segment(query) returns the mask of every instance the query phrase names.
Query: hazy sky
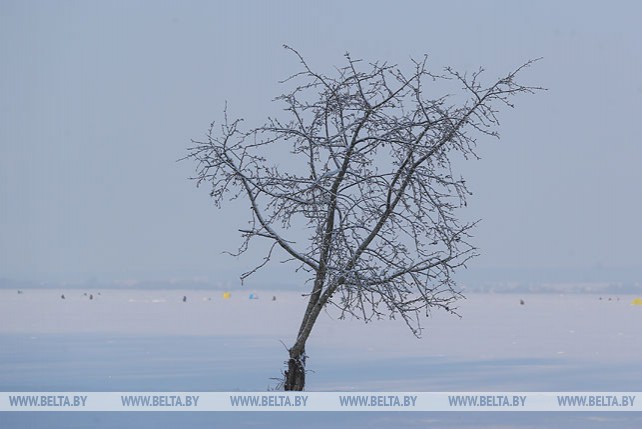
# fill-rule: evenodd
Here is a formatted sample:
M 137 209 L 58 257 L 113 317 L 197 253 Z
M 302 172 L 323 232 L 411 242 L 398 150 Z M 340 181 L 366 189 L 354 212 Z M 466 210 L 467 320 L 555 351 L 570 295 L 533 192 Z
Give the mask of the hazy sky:
M 277 81 L 298 70 L 295 58 L 281 47 L 285 43 L 297 48 L 317 69 L 330 72 L 348 50 L 354 57 L 408 64 L 408 59 L 427 53 L 435 70 L 451 65 L 463 71 L 485 66 L 490 81 L 533 57 L 544 59 L 522 76 L 525 83 L 544 86 L 549 91 L 516 99 L 516 109 L 502 112 L 501 140 L 479 139 L 481 160 L 462 165 L 459 172 L 467 178 L 473 193 L 465 218 L 482 218 L 474 239 L 483 254 L 470 265 L 474 268 L 531 269 L 571 268 L 582 271 L 626 268 L 642 275 L 642 154 L 639 123 L 642 116 L 642 2 L 379 1 L 16 1 L 0 0 L 0 277 L 29 280 L 157 278 L 202 275 L 236 278 L 250 262 L 219 254 L 238 245 L 237 229 L 248 215 L 241 204 L 218 212 L 204 191 L 188 180 L 194 165 L 176 160 L 185 155 L 190 139 L 202 137 L 211 121 L 219 119 L 226 99 L 231 112 L 256 123 L 281 108 L 269 100 L 280 92 Z M 273 280 L 283 272 L 267 270 L 260 277 Z

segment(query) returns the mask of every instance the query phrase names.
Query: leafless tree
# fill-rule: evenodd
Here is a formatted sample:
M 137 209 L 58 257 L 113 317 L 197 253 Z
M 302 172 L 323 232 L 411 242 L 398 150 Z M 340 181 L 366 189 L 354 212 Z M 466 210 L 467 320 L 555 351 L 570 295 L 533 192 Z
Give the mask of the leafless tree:
M 481 81 L 482 70 L 466 75 L 448 68 L 435 75 L 428 70 L 426 57 L 412 63 L 409 73 L 386 63 L 365 63 L 346 54 L 346 64 L 329 75 L 315 72 L 297 51 L 286 46 L 299 59 L 302 70 L 281 83 L 290 89 L 275 99 L 285 105 L 285 118 L 268 118 L 264 125 L 243 130 L 242 120 L 225 117 L 219 128 L 212 124 L 204 141 L 194 141 L 186 156 L 197 161 L 196 178 L 198 185 L 207 184 L 218 207 L 226 199 L 245 198 L 251 209 L 249 227 L 240 230 L 244 239 L 238 253 L 246 252 L 255 237 L 269 241 L 269 250 L 259 265 L 241 276 L 247 277 L 271 261 L 277 248 L 309 275 L 309 300 L 294 343 L 290 348 L 283 384 L 284 390 L 304 390 L 305 380 L 306 343 L 322 309 L 330 305 L 338 307 L 342 315 L 351 315 L 367 320 L 383 317 L 402 318 L 418 337 L 421 332 L 420 319 L 436 308 L 455 313 L 454 303 L 461 296 L 453 280 L 453 273 L 477 253 L 469 241 L 472 224 L 459 221 L 455 212 L 466 203 L 468 192 L 465 181 L 453 173 L 452 160 L 475 158 L 476 135 L 496 136 L 497 109 L 519 93 L 531 93 L 540 88 L 518 85 L 516 74 L 532 64 L 532 60 L 488 86 Z M 432 96 L 437 81 L 455 87 L 459 94 L 440 97 Z

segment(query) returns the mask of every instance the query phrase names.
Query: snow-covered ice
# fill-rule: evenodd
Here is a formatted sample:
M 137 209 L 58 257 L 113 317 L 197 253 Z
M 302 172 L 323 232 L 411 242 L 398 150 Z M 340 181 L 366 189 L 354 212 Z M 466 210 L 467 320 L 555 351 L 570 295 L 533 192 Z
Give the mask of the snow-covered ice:
M 184 290 L 117 290 L 85 291 L 54 290 L 0 290 L 0 388 L 4 391 L 263 391 L 273 385 L 286 357 L 285 346 L 292 341 L 306 302 L 300 293 L 275 291 L 232 291 L 232 298 L 223 300 L 222 291 Z M 366 324 L 356 320 L 338 320 L 332 312 L 322 315 L 308 344 L 308 391 L 641 391 L 642 381 L 642 307 L 630 305 L 632 296 L 556 295 L 472 294 L 460 303 L 460 318 L 438 312 L 424 322 L 424 336 L 417 340 L 401 321 L 382 320 Z M 642 428 L 642 417 L 636 413 L 317 413 L 284 413 L 0 413 L 0 427 L 149 427 L 162 426 L 207 427 L 288 427 L 298 425 L 310 427 L 499 427 Z M 247 299 L 250 292 L 258 293 L 259 299 Z

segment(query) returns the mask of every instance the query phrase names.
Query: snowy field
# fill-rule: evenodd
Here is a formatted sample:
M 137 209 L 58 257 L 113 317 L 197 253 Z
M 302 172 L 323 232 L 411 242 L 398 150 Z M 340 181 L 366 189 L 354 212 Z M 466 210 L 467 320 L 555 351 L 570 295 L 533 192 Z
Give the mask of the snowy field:
M 170 290 L 118 290 L 52 290 L 0 290 L 0 391 L 264 391 L 273 386 L 286 358 L 285 344 L 291 344 L 306 302 L 299 293 L 258 291 L 259 299 L 247 299 L 251 291 L 233 291 L 230 299 L 224 299 L 221 292 Z M 322 315 L 308 344 L 308 391 L 642 391 L 642 306 L 631 306 L 632 296 L 558 295 L 471 294 L 460 305 L 461 318 L 439 313 L 426 321 L 423 338 L 418 341 L 401 321 L 378 321 L 366 325 L 357 320 L 338 320 L 331 314 Z M 209 428 L 267 428 L 271 427 L 342 428 L 642 428 L 642 413 L 564 413 L 423 413 L 419 412 L 281 413 L 152 413 L 21 413 L 0 413 L 0 428 L 74 428 L 86 427 L 153 428 L 160 427 Z

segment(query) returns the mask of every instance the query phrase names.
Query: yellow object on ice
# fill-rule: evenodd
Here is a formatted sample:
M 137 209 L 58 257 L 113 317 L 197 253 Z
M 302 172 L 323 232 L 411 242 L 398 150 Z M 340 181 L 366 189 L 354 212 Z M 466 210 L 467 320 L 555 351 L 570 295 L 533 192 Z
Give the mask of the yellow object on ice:
M 231 297 L 231 293 L 229 292 L 224 292 L 223 294 L 223 298 L 226 299 L 232 298 Z
M 631 305 L 638 305 L 642 306 L 642 298 L 639 298 L 639 297 L 632 300 Z

